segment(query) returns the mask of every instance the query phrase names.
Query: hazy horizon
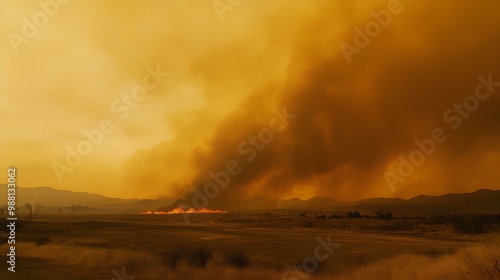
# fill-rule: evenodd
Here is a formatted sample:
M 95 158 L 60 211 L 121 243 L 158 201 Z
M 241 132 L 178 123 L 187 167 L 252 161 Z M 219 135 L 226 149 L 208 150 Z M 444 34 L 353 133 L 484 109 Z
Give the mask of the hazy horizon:
M 500 189 L 484 188 L 479 188 L 474 190 L 465 192 L 450 192 L 439 194 L 434 195 L 430 195 L 423 193 L 414 196 L 406 197 L 398 197 L 382 196 L 376 197 L 372 196 L 368 197 L 362 197 L 358 199 L 354 200 L 341 200 L 334 197 L 326 196 L 315 196 L 303 198 L 296 197 L 290 198 L 283 198 L 286 199 L 300 199 L 305 201 L 313 198 L 320 197 L 330 198 L 336 200 L 340 202 L 356 202 L 367 199 L 378 198 L 400 198 L 406 200 L 417 197 L 422 195 L 427 196 L 440 196 L 450 194 L 464 194 L 473 193 L 482 190 L 490 190 L 495 191 Z M 98 195 L 103 196 L 108 198 L 128 200 L 133 199 L 141 200 L 144 199 L 153 199 L 157 200 L 164 199 L 178 199 L 182 197 L 176 196 L 169 196 L 155 195 L 144 197 L 130 197 L 108 196 L 100 193 L 76 190 L 65 189 L 61 188 L 57 188 L 50 186 L 16 186 L 19 188 L 32 188 L 30 189 L 39 188 L 51 188 L 56 190 L 65 191 L 69 191 L 77 193 L 87 193 L 93 195 Z M 284 199 L 279 197 L 269 197 L 276 199 Z M 0 184 L 1 185 L 5 184 Z

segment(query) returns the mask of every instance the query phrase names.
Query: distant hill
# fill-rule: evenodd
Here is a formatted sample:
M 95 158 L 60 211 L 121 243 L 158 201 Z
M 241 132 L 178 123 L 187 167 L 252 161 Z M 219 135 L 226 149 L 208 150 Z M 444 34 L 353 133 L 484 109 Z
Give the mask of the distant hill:
M 376 198 L 363 200 L 355 203 L 355 206 L 361 210 L 375 210 L 380 208 L 391 209 L 395 211 L 418 212 L 427 213 L 444 214 L 470 212 L 485 213 L 500 212 L 500 190 L 493 190 L 481 189 L 471 193 L 452 193 L 439 196 L 433 196 L 421 195 L 407 200 L 396 198 Z
M 210 201 L 209 207 L 221 208 L 233 210 L 251 210 L 274 209 L 316 209 L 322 205 L 327 206 L 349 205 L 349 203 L 339 201 L 331 198 L 323 197 L 315 197 L 308 200 L 302 200 L 297 198 L 289 199 L 281 199 L 257 196 L 259 197 L 247 197 L 236 199 L 231 199 L 226 201 L 222 201 L 215 199 Z
M 252 197 L 230 200 L 220 204 L 215 200 L 211 201 L 209 208 L 219 208 L 229 210 L 253 210 L 276 209 L 285 209 L 311 211 L 333 212 L 352 211 L 356 210 L 365 213 L 372 213 L 378 209 L 395 212 L 445 214 L 469 212 L 484 213 L 495 213 L 500 212 L 500 190 L 492 190 L 483 189 L 470 193 L 452 193 L 439 196 L 433 196 L 421 195 L 410 199 L 390 198 L 376 198 L 366 199 L 354 202 L 344 202 L 326 197 L 315 197 L 307 200 L 295 199 L 280 199 L 265 197 Z M 161 199 L 130 199 L 110 198 L 105 196 L 83 192 L 76 192 L 65 190 L 60 190 L 49 187 L 26 188 L 17 187 L 17 205 L 23 205 L 27 203 L 39 203 L 44 205 L 44 209 L 62 207 L 68 207 L 72 205 L 81 205 L 101 211 L 114 211 L 132 213 L 138 211 L 153 210 L 170 206 L 175 202 L 175 198 Z M 0 196 L 0 205 L 5 205 L 7 201 L 7 195 Z M 6 190 L 6 184 L 0 185 L 0 189 Z
M 95 206 L 110 205 L 126 203 L 137 201 L 137 199 L 128 199 L 110 198 L 105 196 L 83 192 L 75 192 L 67 190 L 60 190 L 45 186 L 43 187 L 30 188 L 18 187 L 16 189 L 16 203 L 22 205 L 26 203 L 33 203 L 31 204 L 39 203 L 47 207 L 64 207 L 73 205 L 83 205 L 95 207 Z M 7 200 L 7 196 L 0 196 L 0 204 L 6 204 Z M 5 190 L 6 185 L 2 184 L 0 187 Z
M 379 209 L 410 213 L 450 214 L 467 212 L 486 213 L 495 213 L 500 212 L 500 190 L 489 190 L 483 189 L 470 193 L 452 193 L 439 196 L 431 196 L 421 195 L 410 199 L 392 198 L 374 198 L 351 202 L 344 202 L 325 197 L 315 197 L 307 200 L 295 199 L 286 200 L 267 198 L 248 198 L 243 200 L 233 201 L 229 208 L 234 209 L 288 209 L 329 212 L 330 211 L 353 211 L 357 210 L 366 213 L 372 213 Z
M 45 209 L 49 208 L 68 207 L 75 205 L 87 206 L 91 208 L 104 209 L 137 209 L 141 210 L 155 209 L 159 207 L 163 207 L 170 204 L 175 200 L 171 199 L 163 199 L 159 200 L 149 199 L 142 200 L 136 199 L 128 199 L 112 198 L 101 195 L 87 193 L 85 192 L 77 192 L 66 190 L 60 190 L 45 186 L 43 187 L 30 188 L 18 187 L 16 189 L 16 204 L 22 206 L 26 203 L 34 204 L 39 203 L 43 205 Z M 0 205 L 4 205 L 7 204 L 7 196 L 0 196 Z M 5 184 L 0 184 L 0 189 L 5 190 L 6 186 Z

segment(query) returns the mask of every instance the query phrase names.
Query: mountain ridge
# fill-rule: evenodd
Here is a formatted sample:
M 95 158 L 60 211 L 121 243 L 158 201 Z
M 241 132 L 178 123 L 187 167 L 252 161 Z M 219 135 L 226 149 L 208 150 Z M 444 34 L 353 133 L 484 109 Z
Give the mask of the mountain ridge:
M 210 204 L 209 208 L 221 207 L 228 210 L 286 209 L 316 211 L 348 211 L 352 209 L 367 212 L 382 208 L 397 211 L 430 212 L 440 213 L 476 211 L 477 212 L 493 212 L 500 211 L 500 190 L 479 189 L 470 193 L 451 193 L 435 196 L 422 194 L 408 199 L 380 197 L 364 199 L 351 202 L 340 201 L 329 197 L 318 196 L 307 199 L 294 198 L 290 199 L 281 199 L 265 197 L 250 197 L 232 200 L 224 205 Z M 46 186 L 32 188 L 18 187 L 16 195 L 18 205 L 24 205 L 24 203 L 39 203 L 47 207 L 69 207 L 73 205 L 79 205 L 97 208 L 137 210 L 137 211 L 152 210 L 159 208 L 174 207 L 175 198 L 153 199 L 129 199 L 113 198 L 102 195 L 85 192 L 78 192 L 67 190 L 61 190 Z M 7 197 L 0 197 L 0 205 L 7 205 Z M 6 188 L 7 184 L 1 184 L 0 187 Z

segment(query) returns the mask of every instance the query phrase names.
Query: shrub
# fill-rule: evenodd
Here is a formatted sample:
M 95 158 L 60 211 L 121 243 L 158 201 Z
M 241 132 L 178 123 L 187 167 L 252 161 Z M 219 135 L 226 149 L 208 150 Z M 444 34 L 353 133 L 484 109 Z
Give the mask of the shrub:
M 470 234 L 482 234 L 489 233 L 494 226 L 500 224 L 499 220 L 493 215 L 469 214 L 463 214 L 455 217 L 454 223 L 455 225 L 455 229 L 460 232 Z
M 391 212 L 390 211 L 386 213 L 383 212 L 383 209 L 380 209 L 375 212 L 376 217 L 380 219 L 393 219 L 393 216 Z
M 341 215 L 337 215 L 334 213 L 333 212 L 331 216 L 328 216 L 328 219 L 337 218 L 341 218 Z
M 393 219 L 393 216 L 391 212 L 390 211 L 385 214 L 385 219 Z
M 245 267 L 249 264 L 250 260 L 248 256 L 244 253 L 241 251 L 232 251 L 234 252 L 229 252 L 225 254 L 224 259 L 228 264 L 234 267 L 239 268 Z
M 308 216 L 306 214 L 302 213 L 300 213 L 299 216 L 302 217 L 306 218 Z
M 206 264 L 212 259 L 213 255 L 211 250 L 203 247 L 193 249 L 187 253 L 187 260 L 190 265 L 197 267 L 205 267 Z
M 353 212 L 348 212 L 347 217 L 350 218 L 362 218 L 363 216 L 357 211 Z
M 170 269 L 174 269 L 175 270 L 178 264 L 181 260 L 183 257 L 181 253 L 177 251 L 169 251 L 162 254 L 163 263 L 167 265 Z

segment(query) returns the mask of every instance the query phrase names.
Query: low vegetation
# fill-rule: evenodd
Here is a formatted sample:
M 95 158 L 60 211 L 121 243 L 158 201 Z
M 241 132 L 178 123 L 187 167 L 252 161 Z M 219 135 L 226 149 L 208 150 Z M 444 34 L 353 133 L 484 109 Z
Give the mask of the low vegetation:
M 358 268 L 351 272 L 340 276 L 334 279 L 349 280 L 393 279 L 466 279 L 471 280 L 500 279 L 500 247 L 498 243 L 474 246 L 462 249 L 453 254 L 436 257 L 414 254 L 403 254 L 396 257 L 384 260 Z M 324 277 L 323 279 L 333 279 L 335 278 Z
M 187 262 L 191 265 L 197 267 L 205 267 L 208 262 L 213 258 L 213 255 L 212 250 L 202 247 L 198 247 L 187 251 L 186 256 Z
M 129 249 L 119 249 L 84 248 L 79 246 L 48 244 L 42 247 L 34 243 L 25 242 L 18 244 L 20 250 L 19 254 L 25 258 L 38 258 L 59 263 L 65 266 L 83 267 L 95 272 L 94 277 L 100 279 L 108 279 L 112 269 L 124 267 L 129 275 L 142 279 L 158 280 L 165 279 L 282 279 L 284 271 L 270 268 L 266 269 L 249 266 L 249 257 L 241 251 L 230 252 L 223 255 L 223 260 L 227 263 L 226 267 L 215 261 L 209 263 L 207 257 L 211 255 L 211 250 L 200 247 L 189 251 L 187 262 L 183 262 L 182 254 L 168 254 L 166 263 L 151 253 Z M 327 279 L 357 280 L 386 279 L 478 279 L 500 279 L 500 240 L 499 236 L 493 236 L 492 241 L 459 250 L 455 253 L 442 255 L 404 254 L 357 267 L 341 273 L 329 270 L 328 266 L 323 265 L 320 272 L 309 275 L 310 279 L 329 280 Z M 3 244 L 0 249 L 6 251 L 7 245 Z M 189 261 L 189 255 L 194 259 Z M 198 254 L 194 256 L 189 253 Z
M 183 254 L 181 252 L 177 251 L 166 251 L 168 252 L 164 252 L 161 257 L 163 261 L 162 263 L 168 267 L 170 269 L 175 270 L 180 262 L 183 258 Z
M 239 250 L 238 251 L 234 251 L 226 252 L 224 256 L 224 261 L 225 259 L 226 263 L 233 267 L 238 268 L 242 268 L 248 266 L 250 262 L 250 259 L 243 251 Z
M 496 215 L 474 214 L 464 214 L 453 217 L 455 228 L 457 230 L 460 232 L 470 234 L 485 234 L 490 232 L 500 227 L 500 214 Z
M 229 213 L 222 215 L 192 215 L 191 224 L 186 225 L 182 216 L 129 216 L 87 216 L 83 214 L 51 217 L 38 217 L 32 220 L 19 220 L 18 237 L 16 244 L 16 254 L 28 264 L 33 258 L 42 267 L 62 266 L 76 274 L 74 278 L 80 279 L 82 271 L 93 271 L 92 279 L 111 279 L 113 269 L 121 273 L 124 268 L 128 274 L 138 279 L 282 279 L 283 274 L 309 257 L 314 256 L 318 236 L 323 238 L 331 234 L 333 242 L 341 244 L 327 259 L 318 261 L 318 267 L 306 279 L 357 279 L 361 280 L 378 279 L 409 279 L 442 279 L 500 279 L 500 233 L 500 215 L 476 214 L 425 216 L 396 213 L 387 219 L 389 212 L 378 211 L 370 216 L 359 211 L 347 212 L 325 213 L 268 211 L 255 213 Z M 1 244 L 0 250 L 7 251 L 9 244 Z

